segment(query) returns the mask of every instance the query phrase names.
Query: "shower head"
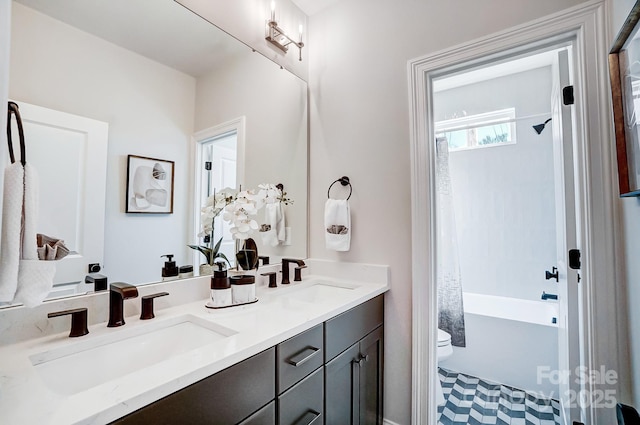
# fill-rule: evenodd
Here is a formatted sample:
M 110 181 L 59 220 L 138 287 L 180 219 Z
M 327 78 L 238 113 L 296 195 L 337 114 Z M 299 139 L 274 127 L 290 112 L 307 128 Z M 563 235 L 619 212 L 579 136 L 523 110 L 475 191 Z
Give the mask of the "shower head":
M 535 125 L 534 124 L 533 128 L 539 136 L 544 129 L 547 123 L 551 121 L 553 119 L 549 118 L 544 123 Z

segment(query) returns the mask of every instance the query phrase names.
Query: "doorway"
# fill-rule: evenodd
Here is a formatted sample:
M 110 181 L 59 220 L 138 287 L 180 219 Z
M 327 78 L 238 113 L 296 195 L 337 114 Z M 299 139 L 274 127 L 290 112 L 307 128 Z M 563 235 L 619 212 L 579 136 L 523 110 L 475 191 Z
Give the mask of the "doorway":
M 435 213 L 436 184 L 435 173 L 436 148 L 433 103 L 433 80 L 439 76 L 468 68 L 570 42 L 575 56 L 574 81 L 575 93 L 573 146 L 576 210 L 582 214 L 578 226 L 577 241 L 581 251 L 581 277 L 578 294 L 580 310 L 578 354 L 580 366 L 589 371 L 608 370 L 621 371 L 620 380 L 605 382 L 579 381 L 580 390 L 587 398 L 586 402 L 573 400 L 579 414 L 570 420 L 592 425 L 615 423 L 614 403 L 592 403 L 590 398 L 603 394 L 618 394 L 630 385 L 625 373 L 624 352 L 618 349 L 624 336 L 615 323 L 624 317 L 618 308 L 616 280 L 622 269 L 615 256 L 616 206 L 615 180 L 610 167 L 615 157 L 611 142 L 611 126 L 609 110 L 609 95 L 606 84 L 607 66 L 606 55 L 605 8 L 603 2 L 590 2 L 493 35 L 409 61 L 409 91 L 411 131 L 412 221 L 412 424 L 437 424 L 436 388 L 438 320 L 436 273 L 437 253 L 435 238 L 437 231 Z
M 210 197 L 224 189 L 231 189 L 235 190 L 242 184 L 244 177 L 244 135 L 245 121 L 244 116 L 236 119 L 202 131 L 193 136 L 196 143 L 195 161 L 196 165 L 196 183 L 194 212 L 196 212 L 194 219 L 195 224 L 201 223 L 200 211 Z M 231 262 L 230 266 L 235 266 L 235 242 L 230 231 L 229 223 L 223 220 L 221 214 L 214 219 L 214 233 L 203 235 L 199 227 L 195 226 L 193 233 L 198 245 L 213 246 L 216 242 L 221 240 L 219 251 L 225 255 Z M 200 254 L 194 250 L 195 260 L 201 262 Z
M 472 65 L 461 64 L 462 71 L 446 72 L 433 79 L 433 110 L 436 145 L 436 266 L 438 305 L 438 374 L 444 397 L 438 405 L 438 424 L 445 425 L 467 421 L 482 424 L 509 424 L 525 421 L 554 425 L 564 425 L 563 416 L 570 416 L 570 400 L 561 400 L 561 394 L 572 391 L 569 380 L 561 383 L 555 376 L 579 366 L 579 357 L 569 358 L 578 335 L 577 280 L 566 268 L 567 246 L 576 247 L 576 216 L 573 173 L 572 104 L 563 104 L 562 88 L 571 86 L 572 45 L 568 42 L 551 47 L 492 60 L 490 64 Z

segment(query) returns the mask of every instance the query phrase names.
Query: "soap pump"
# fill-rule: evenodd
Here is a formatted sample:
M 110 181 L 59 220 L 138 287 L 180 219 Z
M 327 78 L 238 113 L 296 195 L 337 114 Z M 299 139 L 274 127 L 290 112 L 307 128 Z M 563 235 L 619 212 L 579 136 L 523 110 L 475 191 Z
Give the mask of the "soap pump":
M 179 274 L 179 270 L 177 266 L 175 261 L 172 261 L 174 255 L 170 254 L 162 255 L 161 258 L 166 256 L 167 260 L 162 269 L 162 281 L 168 281 L 177 279 Z
M 224 263 L 220 262 L 217 262 L 218 270 L 215 270 L 211 279 L 211 305 L 216 308 L 228 306 L 232 304 L 232 294 L 229 277 L 227 275 L 227 270 L 224 269 Z

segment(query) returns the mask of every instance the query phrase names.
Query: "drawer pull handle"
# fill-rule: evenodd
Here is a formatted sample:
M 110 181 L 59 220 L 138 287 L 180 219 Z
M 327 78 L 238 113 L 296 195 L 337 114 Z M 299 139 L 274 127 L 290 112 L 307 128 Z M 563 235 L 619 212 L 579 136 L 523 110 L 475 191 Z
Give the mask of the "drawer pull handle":
M 302 351 L 288 359 L 287 362 L 295 367 L 297 367 L 303 364 L 312 358 L 316 354 L 321 350 L 318 348 L 312 347 L 308 347 Z
M 308 411 L 304 416 L 297 421 L 294 425 L 311 425 L 315 423 L 321 416 L 321 414 L 317 412 L 313 411 Z

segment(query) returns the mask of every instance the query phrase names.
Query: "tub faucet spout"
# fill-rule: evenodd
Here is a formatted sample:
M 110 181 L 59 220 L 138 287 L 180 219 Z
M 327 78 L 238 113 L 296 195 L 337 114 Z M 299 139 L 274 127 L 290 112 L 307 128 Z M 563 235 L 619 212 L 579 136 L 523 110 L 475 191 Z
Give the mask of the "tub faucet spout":
M 554 294 L 550 294 L 543 291 L 541 298 L 543 300 L 556 300 L 558 299 L 558 295 Z

